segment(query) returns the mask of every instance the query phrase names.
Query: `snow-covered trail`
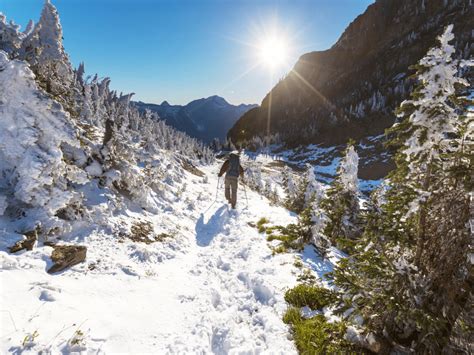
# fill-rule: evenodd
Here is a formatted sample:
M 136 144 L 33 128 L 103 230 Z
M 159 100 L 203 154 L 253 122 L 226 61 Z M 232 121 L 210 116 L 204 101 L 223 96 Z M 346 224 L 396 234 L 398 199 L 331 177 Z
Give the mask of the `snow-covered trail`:
M 288 341 L 288 330 L 280 319 L 285 307 L 283 299 L 284 288 L 295 282 L 292 272 L 292 257 L 272 257 L 263 237 L 246 224 L 251 220 L 255 221 L 255 216 L 247 210 L 239 212 L 232 211 L 226 206 L 221 206 L 207 215 L 202 215 L 196 225 L 196 239 L 197 245 L 188 272 L 194 287 L 184 295 L 184 302 L 190 303 L 191 308 L 186 316 L 195 321 L 187 323 L 184 333 L 175 336 L 174 344 L 179 345 L 177 349 L 193 353 L 211 351 L 215 353 L 242 352 L 253 353 L 267 350 L 272 352 L 291 353 L 295 351 L 292 343 Z
M 18 255 L 10 255 L 0 250 L 1 320 L 1 353 L 26 350 L 22 343 L 27 334 L 38 333 L 30 349 L 31 353 L 46 351 L 67 353 L 76 350 L 92 353 L 188 353 L 196 354 L 259 353 L 291 354 L 297 351 L 281 318 L 286 306 L 283 298 L 285 289 L 293 286 L 300 271 L 294 266 L 295 254 L 273 255 L 264 236 L 249 224 L 265 216 L 275 223 L 287 223 L 295 219 L 288 211 L 268 204 L 266 199 L 251 191 L 247 191 L 249 202 L 248 208 L 241 188 L 238 210 L 231 210 L 223 201 L 223 190 L 214 204 L 217 166 L 205 168 L 209 182 L 190 182 L 182 200 L 196 199 L 197 203 L 190 211 L 178 204 L 164 214 L 154 218 L 176 223 L 181 233 L 171 244 L 139 246 L 134 243 L 117 243 L 113 236 L 93 235 L 84 238 L 83 244 L 88 246 L 88 261 L 98 260 L 98 267 L 90 272 L 85 262 L 57 275 L 48 275 L 44 270 L 48 263 L 49 247 L 43 247 Z M 306 260 L 313 269 L 323 271 L 330 266 L 313 260 Z M 79 344 L 73 344 L 78 330 L 82 333 Z

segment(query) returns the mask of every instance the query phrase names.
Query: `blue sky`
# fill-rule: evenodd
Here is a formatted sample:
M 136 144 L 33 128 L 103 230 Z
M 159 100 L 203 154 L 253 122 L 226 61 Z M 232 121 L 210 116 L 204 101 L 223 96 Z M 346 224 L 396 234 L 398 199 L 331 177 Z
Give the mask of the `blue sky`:
M 87 73 L 111 77 L 111 87 L 119 91 L 136 93 L 135 99 L 156 103 L 166 100 L 173 104 L 184 104 L 192 100 L 217 94 L 224 97 L 231 103 L 259 103 L 274 84 L 290 70 L 300 55 L 310 51 L 327 49 L 336 41 L 349 23 L 365 10 L 372 0 L 207 0 L 51 0 L 59 11 L 64 33 L 64 45 L 74 65 L 84 60 Z M 30 18 L 36 21 L 40 16 L 43 0 L 0 0 L 0 12 L 24 27 Z M 258 46 L 270 33 L 286 39 L 288 50 L 286 63 L 272 69 L 265 65 L 259 64 Z

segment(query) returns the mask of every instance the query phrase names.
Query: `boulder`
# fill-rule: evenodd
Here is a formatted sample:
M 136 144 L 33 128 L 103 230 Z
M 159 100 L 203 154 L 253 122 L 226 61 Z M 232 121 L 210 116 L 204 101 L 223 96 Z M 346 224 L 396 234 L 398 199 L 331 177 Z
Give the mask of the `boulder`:
M 38 234 L 36 229 L 31 231 L 24 233 L 25 238 L 15 243 L 13 246 L 9 247 L 10 254 L 11 253 L 15 253 L 24 249 L 31 251 L 36 243 Z
M 52 253 L 51 258 L 54 263 L 52 267 L 47 270 L 48 273 L 53 273 L 58 272 L 77 264 L 82 262 L 86 259 L 86 255 L 87 249 L 85 246 L 69 245 L 55 245 Z

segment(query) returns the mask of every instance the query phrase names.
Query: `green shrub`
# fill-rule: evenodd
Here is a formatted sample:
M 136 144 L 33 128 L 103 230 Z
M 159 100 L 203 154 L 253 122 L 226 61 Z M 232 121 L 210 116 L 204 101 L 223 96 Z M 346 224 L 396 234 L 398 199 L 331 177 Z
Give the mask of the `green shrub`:
M 263 233 L 266 232 L 267 228 L 266 226 L 264 225 L 269 223 L 269 220 L 267 218 L 263 217 L 257 222 L 257 228 L 259 233 Z
M 303 319 L 301 315 L 300 309 L 296 307 L 289 307 L 283 317 L 283 322 L 286 324 L 292 325 L 300 322 L 304 320 Z
M 305 284 L 300 284 L 295 287 L 289 290 L 285 294 L 285 301 L 291 305 L 297 307 L 302 307 L 307 306 L 313 310 L 321 309 L 324 307 L 336 302 L 337 298 L 335 292 L 325 288 L 317 286 L 313 286 Z
M 307 268 L 303 270 L 303 271 L 299 276 L 298 274 L 297 281 L 299 282 L 309 284 L 313 284 L 316 282 L 316 278 L 312 271 L 308 268 Z
M 300 269 L 304 267 L 302 266 L 304 266 L 302 261 L 299 259 L 295 259 L 294 263 L 293 265 L 298 268 Z
M 288 252 L 288 249 L 284 246 L 280 244 L 279 246 L 274 247 L 270 248 L 272 249 L 272 255 L 274 255 Z
M 267 241 L 280 240 L 279 250 L 287 251 L 288 250 L 295 250 L 299 251 L 303 249 L 305 245 L 309 243 L 312 237 L 311 228 L 312 223 L 311 220 L 311 209 L 305 209 L 298 217 L 297 223 L 288 224 L 287 226 L 276 226 L 268 227 L 264 230 L 267 234 Z
M 317 315 L 308 319 L 302 318 L 299 308 L 294 307 L 290 307 L 283 317 L 283 321 L 291 327 L 294 341 L 299 353 L 304 355 L 308 354 L 366 354 L 367 351 L 354 345 L 345 339 L 347 327 L 344 322 L 339 322 L 329 323 L 323 315 Z

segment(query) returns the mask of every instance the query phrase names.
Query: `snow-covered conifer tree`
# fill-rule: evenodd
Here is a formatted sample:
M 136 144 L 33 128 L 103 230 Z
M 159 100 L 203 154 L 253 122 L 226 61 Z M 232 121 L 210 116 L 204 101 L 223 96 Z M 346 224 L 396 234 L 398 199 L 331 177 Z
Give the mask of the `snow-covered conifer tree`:
M 396 158 L 397 167 L 389 177 L 386 190 L 383 195 L 384 205 L 372 209 L 366 229 L 352 257 L 343 261 L 334 273 L 335 284 L 347 291 L 346 298 L 353 297 L 356 313 L 366 318 L 367 324 L 385 344 L 419 353 L 456 353 L 452 335 L 461 314 L 469 309 L 471 274 L 468 270 L 472 267 L 469 257 L 471 238 L 469 227 L 470 210 L 472 202 L 474 147 L 472 137 L 474 128 L 468 112 L 473 103 L 467 98 L 469 83 L 458 76 L 460 66 L 473 64 L 454 59 L 455 49 L 450 43 L 454 38 L 450 24 L 439 38 L 440 45 L 429 50 L 426 56 L 416 66 L 419 86 L 412 94 L 412 98 L 402 103 L 399 112 L 401 122 L 395 125 L 390 132 L 395 137 L 392 143 L 399 148 Z
M 0 12 L 0 48 L 8 54 L 10 58 L 14 59 L 18 56 L 22 41 L 25 36 L 29 31 L 32 22 L 30 22 L 25 32 L 21 33 L 19 30 L 20 26 L 12 22 L 7 23 L 5 15 Z
M 309 164 L 308 163 L 306 173 L 305 207 L 310 210 L 312 226 L 311 224 L 312 242 L 323 255 L 325 251 L 330 245 L 330 243 L 324 234 L 324 230 L 327 220 L 326 214 L 321 205 L 325 194 L 322 184 L 317 181 L 314 171 L 314 167 Z
M 71 86 L 73 81 L 73 71 L 67 55 L 64 50 L 62 42 L 63 35 L 58 13 L 55 7 L 51 4 L 49 0 L 46 0 L 41 15 L 40 19 L 33 29 L 23 41 L 20 53 L 20 58 L 29 62 L 41 85 L 46 91 L 64 103 L 71 99 L 66 96 L 70 95 Z
M 332 183 L 322 204 L 327 216 L 327 223 L 324 230 L 324 234 L 329 238 L 332 243 L 347 251 L 353 243 L 353 240 L 360 235 L 360 215 L 359 200 L 358 177 L 357 179 L 359 157 L 354 148 L 353 142 L 349 142 L 346 149 L 344 158 L 341 161 L 337 171 L 337 175 Z
M 36 87 L 33 74 L 24 62 L 10 61 L 5 52 L 0 51 L 0 100 L 6 104 L 0 106 L 0 129 L 1 133 L 0 154 L 0 175 L 6 177 L 10 182 L 11 194 L 6 200 L 6 204 L 19 205 L 25 205 L 24 212 L 28 217 L 28 228 L 33 228 L 40 224 L 45 234 L 57 226 L 58 220 L 55 215 L 58 210 L 67 206 L 70 200 L 74 198 L 75 193 L 69 189 L 69 184 L 76 183 L 84 183 L 87 179 L 86 175 L 67 163 L 61 147 L 66 144 L 75 147 L 79 146 L 67 113 L 62 110 L 61 106 L 50 99 Z M 20 96 L 22 101 L 17 101 Z
M 316 176 L 314 172 L 314 167 L 307 163 L 306 178 L 307 182 L 305 192 L 305 206 L 307 206 L 314 202 L 319 203 L 323 195 L 323 189 L 321 183 L 317 182 Z
M 282 171 L 282 175 L 281 177 L 283 189 L 285 193 L 287 199 L 288 199 L 294 196 L 296 191 L 296 187 L 292 175 L 291 170 L 286 164 Z

